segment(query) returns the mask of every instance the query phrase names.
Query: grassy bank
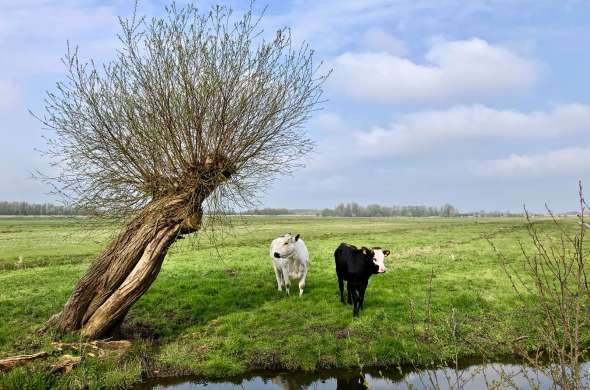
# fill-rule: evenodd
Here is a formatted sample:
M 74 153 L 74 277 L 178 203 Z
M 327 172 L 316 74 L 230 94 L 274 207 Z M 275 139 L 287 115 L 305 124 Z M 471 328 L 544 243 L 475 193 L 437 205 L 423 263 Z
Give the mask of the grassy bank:
M 170 250 L 159 277 L 148 292 L 129 312 L 123 331 L 124 336 L 133 341 L 132 350 L 121 359 L 86 356 L 83 362 L 66 375 L 49 375 L 43 362 L 0 375 L 0 387 L 39 388 L 49 385 L 57 387 L 126 387 L 147 377 L 187 374 L 222 376 L 236 374 L 255 368 L 275 368 L 312 370 L 317 368 L 407 364 L 423 365 L 453 358 L 478 356 L 485 350 L 490 358 L 510 353 L 492 342 L 527 335 L 529 318 L 520 318 L 514 310 L 516 296 L 486 238 L 490 238 L 518 268 L 520 262 L 519 240 L 527 243 L 526 227 L 522 219 L 338 219 L 303 217 L 253 217 L 237 223 L 216 248 L 206 239 L 180 241 Z M 49 316 L 59 311 L 77 280 L 112 235 L 115 228 L 106 224 L 91 224 L 83 219 L 1 218 L 0 226 L 0 357 L 51 349 L 51 335 L 37 337 L 34 332 Z M 358 245 L 381 246 L 393 251 L 388 261 L 389 272 L 371 278 L 361 318 L 353 320 L 350 306 L 340 305 L 332 251 L 343 241 Z M 301 233 L 312 256 L 304 297 L 288 297 L 277 291 L 268 251 L 270 239 L 285 232 Z M 548 231 L 554 228 L 548 221 L 539 221 L 539 226 Z

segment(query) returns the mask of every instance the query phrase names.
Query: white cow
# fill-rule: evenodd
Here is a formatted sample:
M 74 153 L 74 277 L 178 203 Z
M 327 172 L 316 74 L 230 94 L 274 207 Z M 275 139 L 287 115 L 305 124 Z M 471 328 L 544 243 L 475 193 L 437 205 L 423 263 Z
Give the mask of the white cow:
M 289 296 L 290 278 L 299 280 L 299 295 L 303 295 L 308 268 L 309 254 L 305 244 L 298 233 L 295 237 L 289 233 L 272 240 L 270 247 L 270 252 L 278 286 L 278 290 L 281 292 L 284 286 Z

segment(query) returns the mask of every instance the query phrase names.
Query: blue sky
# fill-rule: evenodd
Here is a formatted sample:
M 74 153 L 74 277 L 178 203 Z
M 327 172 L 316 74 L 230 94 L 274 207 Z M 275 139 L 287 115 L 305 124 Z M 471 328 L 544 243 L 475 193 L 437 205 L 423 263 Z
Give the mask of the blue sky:
M 541 210 L 545 201 L 558 211 L 576 209 L 577 180 L 582 179 L 590 187 L 590 1 L 500 0 L 303 0 L 257 2 L 255 9 L 269 4 L 262 26 L 268 34 L 282 26 L 291 26 L 295 40 L 308 42 L 333 73 L 325 88 L 326 105 L 309 122 L 305 129 L 318 146 L 295 175 L 279 178 L 260 197 L 261 205 L 271 207 L 308 208 L 331 207 L 342 201 L 393 205 L 414 204 L 437 205 L 448 202 L 463 210 L 520 210 L 524 202 L 533 210 Z M 80 46 L 82 56 L 102 62 L 108 59 L 116 48 L 117 16 L 128 16 L 132 9 L 130 0 L 97 1 L 87 0 L 0 0 L 0 196 L 2 200 L 49 201 L 48 188 L 29 177 L 34 170 L 50 171 L 49 162 L 35 149 L 44 148 L 43 129 L 27 111 L 41 112 L 45 92 L 65 75 L 60 60 L 68 40 Z M 161 14 L 165 1 L 143 0 L 139 7 L 149 15 Z M 235 10 L 245 9 L 249 1 L 227 1 Z M 200 1 L 198 7 L 206 9 L 214 2 Z

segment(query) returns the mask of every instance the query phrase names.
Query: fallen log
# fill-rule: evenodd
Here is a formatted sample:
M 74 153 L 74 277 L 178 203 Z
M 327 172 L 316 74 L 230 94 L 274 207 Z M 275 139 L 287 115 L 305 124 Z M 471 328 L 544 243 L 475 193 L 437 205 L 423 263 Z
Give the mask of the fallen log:
M 54 342 L 53 345 L 54 349 L 58 351 L 71 350 L 77 351 L 78 353 L 91 352 L 93 357 L 97 355 L 101 357 L 111 354 L 123 355 L 131 348 L 132 344 L 130 341 L 126 340 L 111 341 L 107 340 L 96 340 L 96 341 L 77 343 L 70 343 Z
M 122 356 L 131 348 L 132 344 L 129 340 L 112 341 L 108 340 L 95 340 L 97 341 L 78 343 L 71 343 L 53 342 L 54 351 L 61 352 L 65 350 L 72 350 L 80 354 L 86 354 L 92 357 L 103 357 L 108 355 L 113 356 Z M 23 365 L 36 360 L 48 357 L 50 353 L 42 351 L 36 354 L 15 356 L 0 360 L 0 372 L 5 372 L 17 366 Z M 51 372 L 69 372 L 73 367 L 81 362 L 81 357 L 66 354 L 61 356 L 55 364 L 51 365 Z
M 127 340 L 109 341 L 102 341 L 98 340 L 92 342 L 92 345 L 98 350 L 99 356 L 110 353 L 121 355 L 125 354 L 131 347 L 132 343 Z
M 72 370 L 74 366 L 80 363 L 82 360 L 81 356 L 62 355 L 57 362 L 51 365 L 51 373 L 66 373 Z
M 35 360 L 47 357 L 49 354 L 46 352 L 39 352 L 39 353 L 28 355 L 21 355 L 7 358 L 0 361 L 0 372 L 7 371 L 16 366 L 23 365 L 34 360 Z

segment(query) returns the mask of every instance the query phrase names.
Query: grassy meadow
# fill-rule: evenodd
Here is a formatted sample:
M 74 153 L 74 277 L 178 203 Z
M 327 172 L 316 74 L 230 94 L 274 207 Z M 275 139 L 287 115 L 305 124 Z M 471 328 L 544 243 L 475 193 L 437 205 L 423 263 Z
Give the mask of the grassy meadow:
M 382 218 L 251 217 L 236 221 L 229 231 L 215 236 L 217 246 L 205 237 L 181 240 L 170 249 L 158 279 L 128 314 L 122 333 L 133 342 L 132 350 L 122 358 L 100 358 L 89 355 L 69 373 L 51 376 L 46 369 L 48 362 L 39 362 L 0 375 L 0 388 L 29 388 L 126 387 L 150 377 L 194 374 L 217 377 L 238 374 L 253 369 L 311 369 L 362 366 L 426 365 L 456 358 L 473 358 L 485 352 L 488 359 L 500 359 L 511 352 L 503 342 L 528 335 L 530 320 L 515 310 L 517 298 L 488 240 L 492 241 L 518 270 L 522 265 L 519 241 L 530 246 L 524 219 L 430 218 L 386 219 Z M 77 219 L 49 218 L 0 218 L 0 358 L 19 354 L 52 350 L 52 335 L 37 336 L 35 332 L 49 316 L 60 311 L 74 285 L 92 259 L 116 232 L 116 226 Z M 389 272 L 371 277 L 361 317 L 353 320 L 351 306 L 340 305 L 333 255 L 334 249 L 343 241 L 357 245 L 380 246 L 393 251 L 386 261 Z M 300 233 L 307 244 L 311 257 L 306 289 L 302 298 L 278 292 L 268 252 L 269 241 L 285 232 Z M 550 235 L 555 228 L 549 220 L 535 222 Z M 532 349 L 536 342 L 532 336 L 527 342 Z

